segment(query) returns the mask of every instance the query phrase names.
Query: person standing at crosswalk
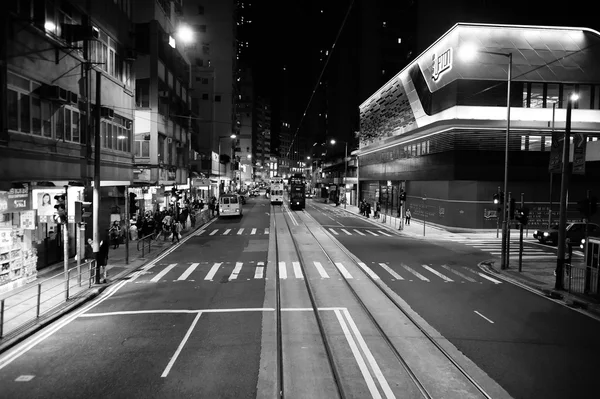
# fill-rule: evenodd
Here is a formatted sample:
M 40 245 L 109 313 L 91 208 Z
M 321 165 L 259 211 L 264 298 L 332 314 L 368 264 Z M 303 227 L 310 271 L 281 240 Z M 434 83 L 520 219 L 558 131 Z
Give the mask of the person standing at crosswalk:
M 406 225 L 410 225 L 411 213 L 409 209 L 407 207 L 405 214 L 405 223 Z

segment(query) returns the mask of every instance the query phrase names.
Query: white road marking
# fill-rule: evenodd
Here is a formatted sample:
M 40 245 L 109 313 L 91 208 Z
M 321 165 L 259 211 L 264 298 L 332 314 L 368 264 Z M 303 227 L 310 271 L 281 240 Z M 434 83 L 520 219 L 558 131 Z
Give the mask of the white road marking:
M 451 272 L 470 282 L 475 282 L 477 281 L 468 276 L 458 271 L 453 269 L 446 265 L 442 265 L 440 266 Z
M 335 263 L 335 264 L 338 269 L 344 277 L 348 279 L 352 279 L 353 277 L 343 265 L 342 263 L 338 262 Z
M 261 279 L 263 278 L 264 268 L 263 266 L 257 266 L 255 270 L 254 279 Z
M 279 278 L 282 279 L 287 279 L 287 275 L 286 264 L 285 262 L 279 262 Z
M 358 262 L 358 264 L 371 278 L 375 280 L 379 280 L 380 279 L 378 275 L 365 264 L 362 262 Z
M 237 233 L 238 235 L 242 235 L 242 234 L 244 230 L 244 228 L 240 228 L 238 232 Z
M 375 233 L 370 231 L 371 230 L 364 230 L 374 236 L 378 236 L 379 235 Z
M 168 265 L 164 270 L 163 270 L 150 280 L 152 282 L 157 282 L 172 269 L 178 264 L 176 263 Z
M 192 263 L 186 270 L 177 280 L 186 280 L 197 267 L 200 264 L 198 263 Z
M 407 265 L 403 263 L 399 264 L 408 271 L 420 279 L 424 281 L 430 282 L 430 280 L 413 269 Z
M 441 278 L 442 279 L 446 282 L 453 282 L 453 280 L 440 273 L 434 269 L 426 265 L 422 265 L 422 267 L 434 274 Z
M 315 261 L 313 262 L 318 271 L 322 278 L 329 278 L 329 276 L 323 267 L 320 262 L 317 262 Z
M 269 232 L 269 228 L 265 228 L 264 234 L 267 234 L 268 236 Z
M 382 231 L 376 231 L 379 233 L 385 236 L 391 237 L 392 235 L 386 233 Z
M 340 310 L 344 315 L 347 320 L 350 327 L 369 363 L 373 372 L 384 392 L 386 398 L 396 398 L 388 383 L 366 343 L 354 321 L 347 309 Z
M 350 232 L 345 229 L 341 229 L 341 231 L 342 231 L 348 235 L 352 235 Z
M 169 373 L 169 372 L 176 360 L 192 332 L 200 317 L 203 312 L 198 312 L 195 318 L 176 351 L 172 358 L 170 360 L 167 366 L 160 377 L 166 377 Z
M 32 380 L 35 376 L 33 375 L 21 375 L 14 380 L 17 382 L 28 382 Z
M 479 312 L 475 310 L 474 313 L 478 314 L 480 316 L 489 322 L 489 323 L 494 324 L 494 322 L 485 316 L 483 315 Z
M 354 231 L 360 235 L 365 236 L 367 236 L 365 234 L 355 229 L 352 230 Z
M 381 398 L 381 395 L 380 395 L 376 385 L 356 344 L 356 343 L 349 330 L 347 324 L 343 318 L 339 310 L 334 310 L 335 314 L 341 327 L 357 363 L 359 368 L 373 398 Z
M 226 229 L 224 233 L 222 234 L 224 235 L 228 235 L 231 230 L 232 229 Z
M 204 280 L 212 280 L 215 275 L 220 267 L 222 263 L 223 262 L 218 262 L 220 263 L 214 263 L 213 265 L 206 276 L 205 276 Z
M 304 279 L 303 274 L 299 262 L 292 262 L 294 273 L 296 278 Z
M 243 263 L 241 262 L 236 262 L 236 265 L 229 278 L 230 281 L 238 278 L 240 272 L 242 268 Z
M 219 230 L 217 229 L 216 229 L 209 234 L 210 236 L 211 234 L 211 236 L 215 234 L 217 234 L 215 233 Z
M 252 235 L 256 234 L 257 229 L 255 228 L 252 229 L 250 234 Z
M 384 263 L 379 263 L 379 265 L 383 268 L 396 279 L 399 280 L 404 280 L 404 278 L 397 273 L 386 264 Z
M 488 280 L 496 284 L 501 284 L 501 281 L 497 280 L 482 273 L 472 269 L 465 267 L 463 267 L 467 270 Z
M 203 230 L 200 230 L 194 235 L 199 236 L 205 232 L 207 230 L 201 229 Z
M 340 234 L 336 232 L 333 228 L 329 228 L 329 229 L 333 234 L 338 235 Z

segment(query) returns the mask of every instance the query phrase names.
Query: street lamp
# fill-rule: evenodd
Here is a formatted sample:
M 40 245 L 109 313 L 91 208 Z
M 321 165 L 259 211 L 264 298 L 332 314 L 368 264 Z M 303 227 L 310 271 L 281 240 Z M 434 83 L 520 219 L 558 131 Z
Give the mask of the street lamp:
M 189 26 L 185 25 L 181 25 L 177 30 L 176 34 L 177 38 L 181 40 L 185 45 L 194 41 L 194 32 Z
M 508 57 L 507 90 L 507 108 L 506 127 L 505 150 L 504 179 L 504 188 L 505 202 L 503 205 L 502 240 L 501 270 L 508 268 L 509 258 L 507 249 L 509 244 L 508 232 L 508 219 L 509 215 L 507 206 L 510 202 L 508 195 L 508 163 L 509 145 L 510 123 L 510 87 L 512 76 L 512 53 L 492 52 L 478 49 L 473 43 L 467 43 L 459 48 L 459 57 L 464 61 L 470 61 L 474 59 L 477 53 L 483 53 Z
M 220 179 L 221 175 L 221 140 L 224 139 L 234 139 L 237 137 L 234 133 L 229 136 L 220 136 L 218 139 L 218 175 L 219 195 L 219 199 L 221 195 L 221 183 Z
M 342 141 L 345 145 L 344 169 L 344 176 L 343 180 L 344 188 L 344 209 L 346 209 L 346 201 L 347 203 L 346 196 L 346 187 L 347 167 L 347 148 L 348 144 L 346 141 Z M 331 138 L 330 142 L 333 146 L 334 145 L 336 144 L 336 140 Z

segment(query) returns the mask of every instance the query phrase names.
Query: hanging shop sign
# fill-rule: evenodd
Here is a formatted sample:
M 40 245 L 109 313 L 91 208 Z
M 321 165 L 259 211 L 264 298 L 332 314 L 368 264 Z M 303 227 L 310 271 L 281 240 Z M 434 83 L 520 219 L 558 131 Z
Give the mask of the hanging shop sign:
M 25 184 L 23 188 L 12 188 L 7 192 L 0 192 L 0 213 L 13 212 L 17 212 L 31 209 L 29 185 Z

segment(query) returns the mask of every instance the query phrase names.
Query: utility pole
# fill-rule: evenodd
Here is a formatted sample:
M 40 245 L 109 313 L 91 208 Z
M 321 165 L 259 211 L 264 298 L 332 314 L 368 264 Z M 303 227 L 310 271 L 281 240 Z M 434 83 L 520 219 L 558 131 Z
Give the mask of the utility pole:
M 557 259 L 555 289 L 559 290 L 563 289 L 563 271 L 565 260 L 565 245 L 566 233 L 567 211 L 567 203 L 568 183 L 570 175 L 569 161 L 570 141 L 571 120 L 572 108 L 572 100 L 570 96 L 567 100 L 566 121 L 565 132 L 563 142 L 562 164 L 561 177 L 560 206 L 559 217 L 558 240 Z
M 101 116 L 101 81 L 102 75 L 101 71 L 96 71 L 96 99 L 94 133 L 94 175 L 93 198 L 93 245 L 94 257 L 96 260 L 96 267 L 95 280 L 96 284 L 100 284 L 100 269 L 99 264 L 100 260 L 99 251 L 100 247 L 99 224 L 100 182 L 101 184 L 100 173 L 101 164 L 100 160 L 101 154 L 101 142 L 100 138 Z
M 500 237 L 499 236 L 499 232 L 500 220 L 498 213 L 496 219 L 497 219 L 497 223 L 496 238 Z M 498 186 L 498 192 L 497 190 L 498 196 L 498 201 L 500 200 L 501 196 L 501 188 L 502 187 Z M 499 207 L 497 207 L 497 212 L 499 208 L 500 210 L 501 209 L 502 205 L 501 204 L 497 204 L 500 205 L 500 209 Z
M 504 225 L 506 228 L 505 240 L 504 245 L 504 258 L 505 260 L 504 265 L 504 269 L 509 268 L 510 264 L 510 237 L 511 221 L 510 217 L 511 213 L 511 203 L 512 193 L 509 191 L 506 197 L 506 201 L 504 211 L 505 216 Z
M 0 142 L 8 142 L 8 120 L 7 85 L 7 63 L 8 65 L 7 57 L 8 37 L 10 29 L 10 12 L 5 10 L 0 17 L 0 95 Z
M 126 249 L 125 256 L 125 262 L 128 266 L 129 262 L 129 232 L 130 228 L 129 201 L 129 186 L 126 186 L 125 189 L 125 245 Z

